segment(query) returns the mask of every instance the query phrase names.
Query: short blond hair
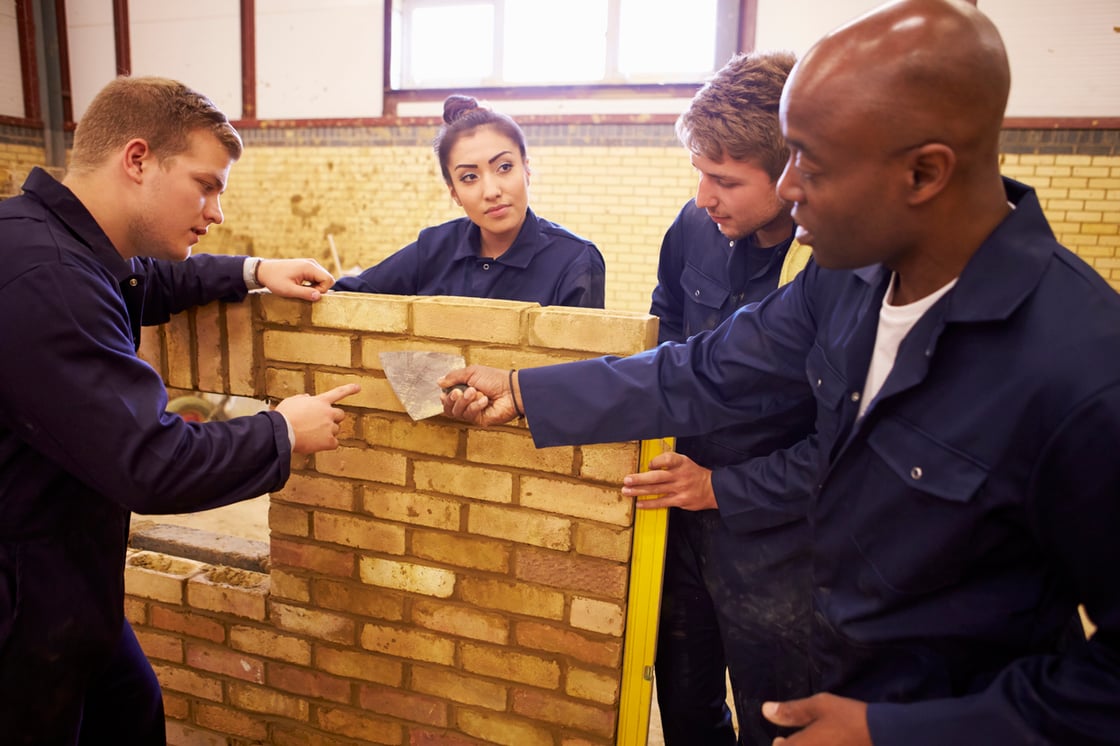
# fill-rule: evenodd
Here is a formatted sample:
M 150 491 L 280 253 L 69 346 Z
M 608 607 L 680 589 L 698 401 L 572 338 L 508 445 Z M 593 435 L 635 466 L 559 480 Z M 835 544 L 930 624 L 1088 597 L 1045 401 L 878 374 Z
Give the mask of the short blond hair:
M 211 133 L 220 141 L 233 160 L 239 159 L 243 150 L 242 140 L 224 113 L 207 97 L 174 80 L 157 77 L 121 77 L 109 83 L 96 96 L 77 125 L 69 169 L 76 171 L 90 170 L 98 166 L 130 140 L 138 138 L 145 140 L 154 154 L 161 159 L 170 158 L 187 150 L 190 133 L 201 130 Z
M 778 115 L 781 94 L 787 78 L 796 61 L 795 54 L 783 51 L 742 54 L 735 56 L 723 67 L 695 94 L 688 108 L 676 121 L 676 131 L 679 139 L 689 151 L 715 161 L 727 159 L 754 163 L 768 173 L 773 181 L 778 179 L 788 159 L 788 148 L 782 135 Z

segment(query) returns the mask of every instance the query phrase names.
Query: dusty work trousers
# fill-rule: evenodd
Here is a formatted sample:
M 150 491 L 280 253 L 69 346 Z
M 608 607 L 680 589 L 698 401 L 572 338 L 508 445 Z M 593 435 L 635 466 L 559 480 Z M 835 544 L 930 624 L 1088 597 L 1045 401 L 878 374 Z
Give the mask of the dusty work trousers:
M 666 746 L 768 746 L 780 731 L 761 716 L 761 703 L 809 696 L 811 678 L 807 647 L 811 616 L 808 528 L 804 520 L 745 535 L 731 534 L 715 510 L 689 512 L 672 508 L 669 517 L 666 558 L 655 670 L 658 701 Z M 725 672 L 729 672 L 739 728 L 738 742 L 726 702 Z

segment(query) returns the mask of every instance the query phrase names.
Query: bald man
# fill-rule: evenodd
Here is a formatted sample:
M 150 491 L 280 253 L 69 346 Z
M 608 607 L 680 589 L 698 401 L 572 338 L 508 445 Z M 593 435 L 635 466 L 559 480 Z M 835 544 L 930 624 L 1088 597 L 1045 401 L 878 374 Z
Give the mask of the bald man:
M 803 397 L 815 398 L 819 469 L 812 503 L 814 628 L 811 648 L 820 694 L 808 699 L 762 706 L 769 720 L 801 731 L 774 742 L 794 745 L 1115 744 L 1120 723 L 1120 510 L 1120 297 L 1091 268 L 1056 242 L 1033 190 L 998 174 L 998 137 L 1009 88 L 1009 65 L 995 26 L 973 6 L 953 0 L 902 0 L 879 8 L 824 38 L 796 65 L 783 92 L 781 119 L 792 152 L 778 190 L 792 204 L 800 241 L 812 245 L 815 260 L 795 281 L 706 334 L 625 359 L 606 358 L 508 373 L 478 366 L 451 373 L 441 383 L 471 385 L 444 398 L 447 413 L 481 424 L 501 423 L 523 410 L 538 446 L 695 434 L 736 421 L 757 421 Z M 1089 641 L 1065 635 L 1081 602 L 1098 629 Z

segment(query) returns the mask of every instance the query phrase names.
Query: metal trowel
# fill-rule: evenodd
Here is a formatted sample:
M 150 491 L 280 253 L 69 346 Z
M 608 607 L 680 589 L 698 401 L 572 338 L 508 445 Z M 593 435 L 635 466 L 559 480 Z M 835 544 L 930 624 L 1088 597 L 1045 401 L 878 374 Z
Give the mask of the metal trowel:
M 441 389 L 436 382 L 450 371 L 465 367 L 465 359 L 459 355 L 428 351 L 389 351 L 378 354 L 388 382 L 408 414 L 414 421 L 423 419 L 443 413 L 443 406 L 440 400 Z

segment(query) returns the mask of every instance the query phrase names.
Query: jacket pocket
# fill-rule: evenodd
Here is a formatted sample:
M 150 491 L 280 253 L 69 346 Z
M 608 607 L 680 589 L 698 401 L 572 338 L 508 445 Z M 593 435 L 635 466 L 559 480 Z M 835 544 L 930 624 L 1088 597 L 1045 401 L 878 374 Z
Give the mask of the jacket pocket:
M 989 469 L 978 460 L 897 417 L 886 417 L 875 424 L 867 439 L 871 454 L 863 481 L 869 487 L 859 500 L 859 514 L 854 523 L 854 540 L 860 552 L 881 580 L 892 590 L 904 593 L 925 593 L 957 582 L 976 548 L 975 527 L 981 507 L 976 499 L 988 476 Z

